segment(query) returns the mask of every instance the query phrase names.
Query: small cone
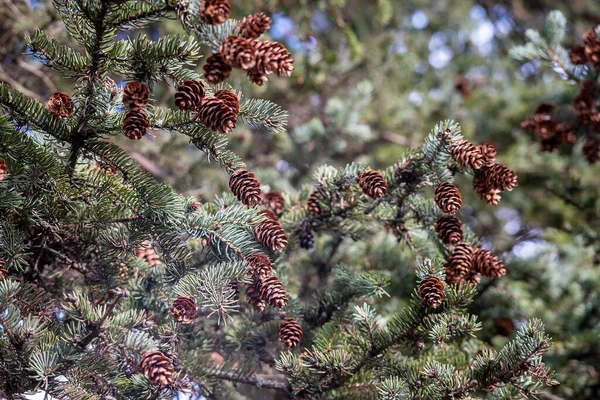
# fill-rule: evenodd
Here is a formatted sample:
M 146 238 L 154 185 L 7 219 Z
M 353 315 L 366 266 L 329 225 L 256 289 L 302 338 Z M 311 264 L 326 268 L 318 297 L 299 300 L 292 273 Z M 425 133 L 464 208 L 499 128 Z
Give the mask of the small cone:
M 506 274 L 506 269 L 501 259 L 487 250 L 479 248 L 474 251 L 473 265 L 473 269 L 477 272 L 483 275 L 494 278 L 498 278 Z
M 254 281 L 254 282 L 246 287 L 246 298 L 248 302 L 252 305 L 254 309 L 261 312 L 265 310 L 266 303 L 262 300 L 260 292 L 258 288 L 258 281 Z
M 240 110 L 240 105 L 239 100 L 236 94 L 229 90 L 220 90 L 215 92 L 214 96 L 222 101 L 226 104 L 233 110 L 236 117 L 236 119 L 238 115 Z
M 123 97 L 122 101 L 124 105 L 128 108 L 133 111 L 139 111 L 145 109 L 148 104 L 149 100 L 149 91 L 148 87 L 145 83 L 139 82 L 128 82 L 123 91 Z
M 268 256 L 264 254 L 258 253 L 254 253 L 244 258 L 250 267 L 252 275 L 256 278 L 267 277 L 271 275 L 272 269 L 272 264 Z
M 497 152 L 495 148 L 492 144 L 484 144 L 479 146 L 478 145 L 478 149 L 481 154 L 482 154 L 484 162 L 484 166 L 490 166 L 494 164 L 496 157 Z
M 205 89 L 203 84 L 199 81 L 189 80 L 185 80 L 179 85 L 174 97 L 175 97 L 175 104 L 181 111 L 195 111 L 201 106 L 202 100 L 205 95 Z
M 191 297 L 178 297 L 173 303 L 170 309 L 172 315 L 175 321 L 179 323 L 185 324 L 189 324 L 193 322 L 196 317 L 197 313 L 197 307 L 196 300 Z
M 443 212 L 454 215 L 459 211 L 462 206 L 462 197 L 460 192 L 456 186 L 448 182 L 442 182 L 437 186 L 435 190 L 434 197 L 436 203 Z
M 600 144 L 596 140 L 592 138 L 588 138 L 584 144 L 582 148 L 582 152 L 584 156 L 588 163 L 593 164 L 597 162 L 600 157 Z
M 270 29 L 272 22 L 271 18 L 266 15 L 267 14 L 260 12 L 262 13 L 257 13 L 244 17 L 238 25 L 240 31 L 242 36 L 246 38 L 257 38 Z
M 573 46 L 571 49 L 569 54 L 571 62 L 575 65 L 580 65 L 585 64 L 588 60 L 583 46 Z
M 290 76 L 294 69 L 294 61 L 290 53 L 281 43 L 268 41 L 254 41 L 257 51 L 257 56 L 256 71 L 262 74 L 267 75 L 275 72 L 279 75 Z
M 206 127 L 214 131 L 218 131 L 224 134 L 228 134 L 232 132 L 236 125 L 237 121 L 237 116 L 233 109 L 221 100 L 215 97 L 208 97 L 210 98 L 205 98 L 200 107 L 198 113 L 198 117 Z
M 427 306 L 432 308 L 436 308 L 440 306 L 445 296 L 445 284 L 442 280 L 435 276 L 430 276 L 422 280 L 418 288 L 418 293 L 422 300 L 422 303 Z
M 469 141 L 464 139 L 460 139 L 453 143 L 451 149 L 451 155 L 454 160 L 461 166 L 477 170 L 481 168 L 485 164 L 485 160 L 483 155 L 479 149 Z
M 277 308 L 282 308 L 286 306 L 288 302 L 288 295 L 283 284 L 276 276 L 272 275 L 258 280 L 258 287 L 261 295 L 261 299 L 271 306 Z
M 285 318 L 280 321 L 278 333 L 279 332 L 280 341 L 288 348 L 293 348 L 298 346 L 302 339 L 303 334 L 301 325 L 298 319 L 294 318 Z
M 149 127 L 149 121 L 146 114 L 142 109 L 137 111 L 131 110 L 127 114 L 124 120 L 123 127 L 124 135 L 132 140 L 140 140 L 144 136 L 145 136 Z
M 464 280 L 472 268 L 474 251 L 468 243 L 462 242 L 455 246 L 450 254 L 446 268 L 446 277 L 450 275 L 453 279 L 447 279 L 448 282 L 453 283 Z
M 6 279 L 8 271 L 7 273 L 7 270 L 5 268 L 6 263 L 4 259 L 0 258 L 0 281 Z
M 269 219 L 265 219 L 256 225 L 254 229 L 257 241 L 262 245 L 272 251 L 281 251 L 288 245 L 288 239 L 287 235 L 279 222 Z
M 261 194 L 260 183 L 253 173 L 244 169 L 239 169 L 232 174 L 229 181 L 229 186 L 233 194 L 246 206 L 253 207 L 257 205 L 261 200 Z
M 435 230 L 442 242 L 447 245 L 455 245 L 462 241 L 463 237 L 462 224 L 457 218 L 453 216 L 449 216 L 445 215 L 440 217 L 437 221 L 435 225 Z
M 500 190 L 489 188 L 483 180 L 479 175 L 475 175 L 473 179 L 473 187 L 479 197 L 487 203 L 487 204 L 498 205 L 501 199 Z
M 215 53 L 207 58 L 206 62 L 203 67 L 205 73 L 205 77 L 208 82 L 212 84 L 217 84 L 222 82 L 230 76 L 232 69 L 232 67 L 226 63 L 220 53 Z
M 385 180 L 383 176 L 377 171 L 369 170 L 363 173 L 362 173 L 359 179 L 359 185 L 365 194 L 375 199 L 378 199 L 384 196 L 387 192 L 387 185 Z
M 300 243 L 300 247 L 307 250 L 314 248 L 315 240 L 314 236 L 312 232 L 312 224 L 310 218 L 304 218 L 300 224 L 299 228 L 299 232 L 298 234 Z
M 204 0 L 201 5 L 200 10 L 200 16 L 203 21 L 208 24 L 213 25 L 219 25 L 223 23 L 230 17 L 231 11 L 231 7 L 228 0 Z
M 170 359 L 161 352 L 159 351 L 147 351 L 142 357 L 140 364 L 140 368 L 149 379 L 151 381 L 156 385 L 164 387 L 173 383 L 173 379 L 172 376 L 174 372 Z
M 227 63 L 234 68 L 239 68 L 245 70 L 250 70 L 256 65 L 257 51 L 251 40 L 238 36 L 230 36 L 220 45 L 220 51 L 226 63 Z
M 144 241 L 136 250 L 136 257 L 145 260 L 150 266 L 154 266 L 160 264 L 161 264 L 160 257 L 157 255 L 149 241 Z
M 493 189 L 501 190 L 512 191 L 514 187 L 518 186 L 518 177 L 512 170 L 501 164 L 496 163 L 489 167 L 482 168 L 481 173 L 481 178 L 487 186 Z
M 263 195 L 263 203 L 271 210 L 277 215 L 281 215 L 285 207 L 285 200 L 283 196 L 280 192 L 276 191 L 271 191 Z
M 70 96 L 63 92 L 55 92 L 48 101 L 48 108 L 50 112 L 60 118 L 69 118 L 72 114 L 74 110 L 74 103 Z
M 249 79 L 252 83 L 257 85 L 259 86 L 263 86 L 268 80 L 268 79 L 265 74 L 264 74 L 254 69 L 247 71 L 247 75 Z
M 307 207 L 310 215 L 313 216 L 318 216 L 321 214 L 321 210 L 319 202 L 319 195 L 317 191 L 314 191 L 310 196 L 308 199 L 307 203 Z
M 2 158 L 0 158 L 0 182 L 3 181 L 8 173 L 8 168 L 6 163 L 4 159 Z

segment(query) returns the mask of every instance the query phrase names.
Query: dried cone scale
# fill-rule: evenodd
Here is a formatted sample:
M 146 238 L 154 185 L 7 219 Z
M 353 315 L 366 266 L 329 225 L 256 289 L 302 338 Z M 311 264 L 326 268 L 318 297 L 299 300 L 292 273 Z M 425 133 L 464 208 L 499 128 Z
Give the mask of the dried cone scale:
M 60 118 L 67 118 L 71 116 L 74 110 L 74 103 L 70 96 L 63 92 L 56 92 L 48 99 L 48 108 L 51 113 Z
M 201 5 L 200 12 L 200 16 L 203 21 L 208 24 L 213 25 L 219 25 L 223 23 L 230 17 L 231 11 L 231 7 L 228 0 L 204 0 Z
M 387 187 L 386 182 L 382 174 L 377 171 L 372 170 L 368 170 L 361 174 L 359 181 L 359 185 L 365 194 L 375 199 L 378 199 L 384 196 L 387 192 Z
M 136 257 L 145 260 L 149 265 L 153 266 L 157 265 L 161 263 L 160 258 L 152 246 L 149 241 L 144 241 L 136 250 Z
M 272 269 L 272 264 L 268 256 L 264 254 L 258 253 L 249 254 L 245 259 L 249 266 L 254 277 L 259 278 L 263 277 L 267 277 L 271 275 Z
M 123 91 L 123 96 L 122 101 L 124 105 L 128 108 L 133 111 L 137 111 L 142 110 L 146 107 L 149 101 L 149 91 L 148 87 L 145 83 L 139 82 L 128 82 Z
M 435 230 L 439 237 L 442 242 L 447 245 L 455 245 L 462 241 L 463 239 L 462 223 L 454 216 L 445 215 L 440 217 L 437 221 L 435 225 Z
M 303 334 L 301 325 L 298 319 L 294 318 L 283 318 L 280 322 L 278 331 L 281 342 L 288 348 L 292 348 L 297 347 L 300 343 L 302 339 Z
M 271 306 L 277 308 L 282 308 L 286 306 L 288 302 L 288 295 L 283 283 L 279 280 L 277 276 L 271 275 L 270 276 L 262 278 L 258 280 L 258 287 L 260 294 L 261 299 Z
M 232 68 L 229 64 L 227 64 L 220 53 L 215 53 L 208 57 L 203 67 L 205 73 L 204 75 L 207 81 L 212 84 L 217 84 L 222 82 L 230 76 Z
M 254 229 L 257 241 L 266 248 L 272 251 L 281 251 L 288 245 L 288 238 L 286 233 L 278 221 L 269 219 L 265 219 L 257 224 Z
M 219 51 L 226 63 L 235 68 L 239 68 L 245 70 L 250 70 L 256 65 L 257 51 L 250 39 L 247 39 L 240 36 L 229 36 L 221 45 Z
M 184 80 L 178 87 L 174 97 L 175 99 L 175 104 L 181 111 L 195 111 L 201 106 L 205 93 L 205 89 L 203 85 L 200 81 L 188 80 Z
M 164 387 L 173 383 L 173 379 L 172 376 L 174 372 L 170 359 L 161 352 L 159 351 L 148 351 L 143 355 L 140 363 L 140 367 L 146 377 L 155 384 Z
M 257 205 L 261 200 L 262 193 L 260 187 L 260 183 L 253 173 L 244 169 L 239 169 L 232 174 L 229 181 L 229 186 L 232 192 L 236 197 L 239 200 L 246 206 L 253 207 Z
M 173 303 L 170 309 L 172 315 L 175 321 L 179 323 L 185 324 L 189 324 L 193 322 L 196 317 L 197 313 L 197 307 L 196 300 L 191 297 L 178 297 Z
M 436 188 L 434 194 L 434 198 L 436 203 L 444 213 L 455 215 L 459 211 L 462 206 L 462 197 L 460 192 L 456 186 L 448 182 L 441 182 Z
M 260 12 L 262 13 L 257 13 L 244 17 L 238 25 L 240 31 L 242 36 L 248 38 L 257 38 L 259 37 L 270 29 L 272 22 L 271 18 L 264 13 Z
M 238 97 L 235 93 L 229 90 L 219 90 L 215 92 L 214 96 L 222 101 L 232 109 L 236 117 L 236 119 L 238 115 L 240 110 L 240 105 Z
M 440 306 L 445 296 L 445 283 L 439 278 L 435 276 L 430 276 L 422 280 L 418 288 L 418 293 L 422 300 L 422 303 L 431 308 L 436 308 Z

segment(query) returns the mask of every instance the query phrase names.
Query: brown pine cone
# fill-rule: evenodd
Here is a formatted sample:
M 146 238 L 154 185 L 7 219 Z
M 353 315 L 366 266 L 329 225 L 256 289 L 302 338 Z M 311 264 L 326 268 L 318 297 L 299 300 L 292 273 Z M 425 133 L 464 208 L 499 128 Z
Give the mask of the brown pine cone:
M 576 140 L 577 140 L 577 136 L 573 127 L 568 123 L 560 123 L 556 125 L 556 130 L 558 138 L 560 144 L 565 144 L 570 145 L 575 144 Z
M 272 22 L 271 18 L 264 13 L 260 12 L 262 13 L 257 13 L 244 17 L 238 25 L 242 36 L 248 38 L 257 38 L 259 37 L 270 29 Z
M 485 181 L 478 175 L 475 175 L 473 179 L 473 187 L 478 196 L 488 204 L 498 205 L 501 199 L 500 190 L 494 189 L 487 186 Z
M 199 81 L 189 80 L 185 80 L 179 85 L 175 94 L 175 104 L 181 111 L 195 111 L 201 106 L 202 100 L 205 95 L 205 89 L 203 84 Z
M 436 188 L 434 194 L 434 199 L 439 208 L 445 213 L 454 215 L 459 211 L 462 206 L 462 197 L 460 192 L 458 188 L 454 185 L 448 182 L 441 182 Z
M 463 236 L 462 225 L 460 221 L 454 216 L 445 215 L 440 217 L 437 221 L 435 225 L 435 230 L 442 242 L 447 245 L 455 245 L 463 240 Z
M 462 75 L 458 75 L 454 80 L 455 88 L 463 97 L 469 97 L 472 95 L 471 86 L 469 79 Z
M 2 158 L 0 158 L 0 181 L 3 181 L 8 173 L 8 168 L 6 163 L 4 159 Z
M 69 118 L 72 114 L 74 110 L 74 103 L 70 96 L 63 92 L 55 92 L 49 99 L 47 104 L 50 112 L 56 116 L 60 118 Z
M 485 163 L 485 159 L 483 155 L 479 149 L 469 141 L 464 139 L 460 139 L 453 143 L 451 147 L 451 155 L 454 160 L 461 166 L 473 169 L 480 169 Z
M 494 164 L 496 157 L 497 152 L 495 148 L 492 144 L 487 143 L 479 146 L 478 145 L 478 149 L 482 155 L 484 160 L 484 166 L 490 166 Z
M 518 177 L 514 172 L 502 164 L 498 164 L 496 163 L 489 167 L 485 167 L 481 169 L 481 177 L 487 186 L 494 189 L 512 191 L 518 184 Z
M 250 81 L 255 84 L 259 86 L 263 86 L 268 80 L 268 78 L 262 73 L 255 69 L 254 69 L 247 71 L 247 75 Z
M 170 309 L 172 315 L 175 321 L 179 323 L 185 324 L 189 324 L 193 322 L 196 317 L 197 313 L 197 307 L 196 300 L 191 297 L 178 297 L 173 303 Z
M 139 366 L 147 378 L 155 384 L 163 387 L 172 384 L 173 380 L 172 376 L 174 372 L 170 359 L 161 352 L 159 351 L 148 351 L 143 355 Z
M 202 207 L 202 203 L 198 200 L 195 200 L 191 202 L 188 207 L 188 211 L 192 212 L 196 211 Z
M 596 37 L 595 36 L 594 40 L 589 41 L 585 46 L 584 50 L 587 60 L 593 64 L 594 68 L 598 69 L 600 65 L 600 38 Z
M 284 230 L 278 221 L 266 219 L 256 225 L 254 229 L 257 241 L 260 244 L 272 251 L 281 251 L 288 245 L 288 237 Z
M 254 281 L 253 283 L 246 286 L 246 298 L 248 302 L 252 305 L 254 309 L 261 312 L 264 311 L 266 304 L 261 297 L 260 291 L 258 288 L 258 281 Z
M 240 110 L 240 105 L 239 100 L 236 94 L 229 90 L 220 90 L 215 92 L 214 96 L 222 101 L 226 104 L 235 112 L 236 119 L 238 115 Z
M 222 82 L 230 76 L 232 70 L 231 66 L 227 64 L 220 53 L 215 53 L 208 57 L 203 67 L 205 74 L 204 74 L 207 81 L 212 84 L 217 84 Z
M 218 131 L 224 134 L 228 134 L 232 132 L 236 125 L 237 121 L 237 117 L 234 111 L 223 101 L 215 97 L 207 97 L 203 102 L 198 111 L 198 116 L 204 125 L 208 128 L 214 131 Z
M 145 83 L 139 82 L 128 82 L 123 91 L 123 96 L 122 101 L 124 105 L 128 108 L 133 111 L 137 111 L 145 109 L 149 101 L 149 91 L 148 87 Z
M 288 348 L 293 348 L 299 345 L 301 341 L 303 334 L 301 325 L 298 319 L 294 318 L 285 318 L 280 321 L 278 333 L 279 332 L 280 341 Z
M 263 203 L 277 215 L 281 215 L 285 207 L 285 200 L 283 196 L 280 192 L 276 191 L 271 191 L 263 195 Z
M 422 303 L 427 306 L 432 308 L 436 308 L 440 306 L 445 296 L 445 284 L 442 280 L 435 276 L 429 276 L 422 280 L 418 288 L 418 293 L 422 300 Z
M 459 277 L 461 281 L 467 276 L 472 268 L 473 260 L 473 256 L 474 252 L 472 247 L 466 242 L 462 242 L 457 244 L 449 255 L 447 267 L 447 276 L 448 274 L 448 270 L 450 270 L 453 277 Z
M 377 171 L 373 170 L 368 170 L 361 174 L 358 182 L 363 192 L 374 199 L 378 199 L 384 196 L 387 192 L 387 185 L 385 180 L 381 173 Z
M 575 65 L 580 65 L 584 64 L 588 61 L 586 56 L 584 47 L 582 46 L 573 46 L 570 50 L 569 54 L 571 62 Z
M 500 277 L 506 274 L 506 269 L 501 259 L 489 251 L 484 249 L 479 248 L 474 251 L 473 260 L 473 268 L 476 272 L 489 277 L 496 278 Z
M 249 254 L 245 259 L 250 267 L 252 275 L 256 278 L 266 277 L 271 275 L 272 269 L 272 265 L 270 260 L 268 256 L 264 254 L 258 253 Z
M 261 200 L 261 194 L 260 183 L 253 173 L 244 169 L 239 169 L 232 174 L 229 181 L 229 186 L 232 192 L 236 197 L 239 200 L 246 206 L 253 207 L 257 205 Z
M 257 50 L 250 39 L 247 39 L 240 36 L 230 36 L 220 45 L 220 51 L 226 63 L 235 68 L 239 68 L 245 70 L 250 70 L 256 65 L 257 55 Z
M 132 110 L 128 112 L 124 120 L 123 127 L 124 135 L 132 140 L 139 140 L 146 134 L 150 124 L 147 116 L 144 110 L 140 110 L 136 111 Z
M 277 308 L 282 308 L 286 306 L 288 302 L 288 295 L 282 282 L 278 278 L 277 276 L 271 275 L 270 276 L 262 278 L 258 280 L 258 287 L 261 295 L 261 299 L 271 306 Z
M 6 263 L 4 259 L 0 258 L 0 281 L 4 280 L 7 276 L 7 271 L 5 268 Z
M 160 264 L 161 264 L 160 257 L 157 255 L 149 241 L 144 241 L 136 250 L 136 257 L 145 260 L 150 266 L 154 266 Z
M 598 40 L 598 36 L 597 36 L 595 31 L 595 27 L 594 27 L 585 31 L 582 37 L 585 44 L 593 43 L 594 42 Z
M 582 152 L 584 156 L 588 163 L 593 164 L 597 162 L 600 157 L 600 145 L 595 139 L 591 138 L 587 138 L 587 139 L 582 148 Z
M 290 53 L 281 43 L 268 41 L 255 41 L 257 54 L 256 71 L 264 75 L 266 75 L 275 72 L 279 75 L 290 76 L 294 69 L 294 61 Z
M 313 216 L 318 216 L 321 214 L 321 210 L 319 202 L 319 195 L 317 191 L 313 191 L 309 198 L 308 197 L 307 206 L 310 215 Z
M 223 23 L 230 17 L 231 11 L 231 7 L 228 0 L 204 0 L 201 5 L 200 10 L 200 16 L 203 21 L 208 24 L 213 25 L 219 25 Z

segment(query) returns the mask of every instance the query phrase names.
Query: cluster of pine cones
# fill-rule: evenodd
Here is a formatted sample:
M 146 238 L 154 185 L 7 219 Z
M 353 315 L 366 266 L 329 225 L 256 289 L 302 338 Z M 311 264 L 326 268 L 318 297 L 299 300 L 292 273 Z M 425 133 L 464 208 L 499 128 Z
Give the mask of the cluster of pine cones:
M 128 110 L 123 123 L 123 127 L 124 135 L 130 139 L 135 140 L 139 140 L 144 136 L 145 136 L 150 125 L 146 111 L 150 95 L 148 87 L 145 83 L 139 82 L 128 82 L 124 88 L 122 102 Z
M 536 109 L 535 114 L 521 123 L 521 127 L 541 140 L 541 146 L 543 151 L 552 151 L 563 145 L 573 145 L 577 139 L 574 128 L 568 123 L 560 123 L 552 119 L 553 106 L 549 104 L 543 103 Z
M 577 45 L 572 47 L 570 51 L 570 58 L 572 63 L 576 65 L 589 64 L 598 71 L 600 71 L 600 39 L 596 33 L 595 27 L 589 29 L 584 33 L 583 38 L 584 46 Z
M 270 17 L 263 13 L 257 13 L 245 17 L 238 25 L 239 35 L 229 36 L 221 45 L 219 51 L 208 58 L 204 66 L 206 80 L 214 85 L 228 78 L 234 68 L 245 70 L 249 79 L 254 83 L 261 86 L 268 80 L 267 75 L 274 73 L 285 76 L 290 76 L 294 69 L 294 61 L 290 53 L 281 43 L 270 41 L 262 41 L 257 39 L 270 28 L 272 22 Z M 226 0 L 219 0 L 226 4 Z

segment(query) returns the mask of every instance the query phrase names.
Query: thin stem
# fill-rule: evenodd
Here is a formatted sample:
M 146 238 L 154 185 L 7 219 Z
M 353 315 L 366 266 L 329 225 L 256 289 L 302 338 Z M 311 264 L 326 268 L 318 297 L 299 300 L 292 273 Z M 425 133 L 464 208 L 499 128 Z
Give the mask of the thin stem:
M 287 393 L 291 392 L 289 386 L 283 375 L 281 375 L 282 380 L 268 379 L 256 374 L 248 376 L 240 375 L 234 371 L 216 371 L 208 373 L 210 375 L 218 379 L 228 380 L 229 381 L 247 384 L 255 386 L 259 388 L 267 388 L 279 390 Z

